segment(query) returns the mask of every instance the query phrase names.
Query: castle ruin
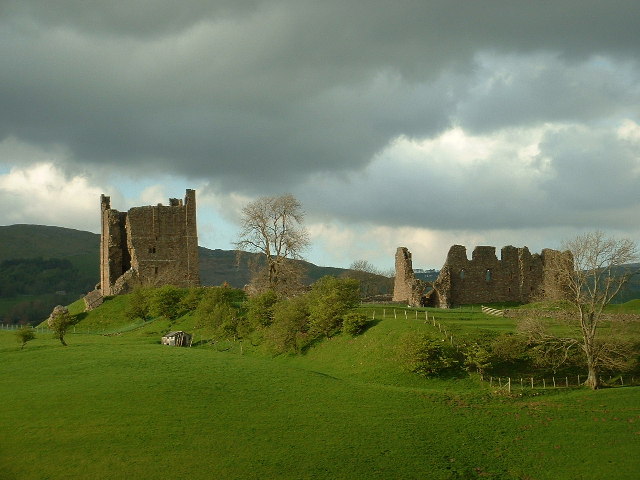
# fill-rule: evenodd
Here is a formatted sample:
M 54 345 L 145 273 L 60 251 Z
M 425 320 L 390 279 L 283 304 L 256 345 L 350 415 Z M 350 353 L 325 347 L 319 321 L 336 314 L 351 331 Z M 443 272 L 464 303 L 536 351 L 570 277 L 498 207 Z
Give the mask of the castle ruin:
M 400 247 L 396 256 L 396 286 L 394 290 L 394 301 L 404 301 L 413 306 L 430 306 L 447 308 L 458 305 L 507 302 L 528 303 L 542 296 L 547 282 L 551 281 L 550 267 L 553 261 L 561 252 L 550 249 L 544 249 L 541 254 L 531 254 L 527 247 L 518 248 L 511 246 L 506 246 L 501 249 L 501 258 L 497 259 L 495 246 L 478 246 L 473 251 L 471 261 L 467 257 L 466 246 L 454 245 L 449 250 L 446 261 L 430 291 L 425 294 L 426 285 L 417 284 L 413 271 L 407 271 L 406 262 L 399 267 L 398 256 L 401 250 L 406 248 Z
M 420 306 L 423 302 L 423 297 L 427 284 L 415 277 L 412 266 L 412 259 L 411 254 L 406 247 L 398 247 L 395 257 L 395 274 L 393 296 L 392 301 L 397 302 L 405 302 L 409 305 L 414 306 Z
M 181 287 L 196 286 L 200 285 L 195 190 L 187 189 L 185 199 L 170 199 L 168 206 L 163 205 L 134 207 L 123 213 L 110 207 L 110 197 L 101 195 L 100 287 L 102 296 L 115 295 L 129 292 L 136 285 L 156 286 L 169 284 Z

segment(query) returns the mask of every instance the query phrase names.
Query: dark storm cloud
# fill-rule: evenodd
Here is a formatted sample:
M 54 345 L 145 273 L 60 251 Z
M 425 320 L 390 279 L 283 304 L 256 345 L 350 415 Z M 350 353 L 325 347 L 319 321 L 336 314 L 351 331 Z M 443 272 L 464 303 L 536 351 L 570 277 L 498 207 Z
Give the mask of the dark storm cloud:
M 374 155 L 399 135 L 421 138 L 436 135 L 455 122 L 479 131 L 557 119 L 590 120 L 628 105 L 629 93 L 619 88 L 636 77 L 609 83 L 600 69 L 592 68 L 599 84 L 580 78 L 581 65 L 600 54 L 616 62 L 635 57 L 640 40 L 637 26 L 638 2 L 564 1 L 545 2 L 503 2 L 404 1 L 398 2 L 236 1 L 132 2 L 18 0 L 3 2 L 0 12 L 0 140 L 10 135 L 39 146 L 60 145 L 68 149 L 71 159 L 84 167 L 99 163 L 123 169 L 153 169 L 192 177 L 209 178 L 225 189 L 240 188 L 246 192 L 285 191 L 315 172 L 359 171 L 369 164 Z M 511 83 L 498 79 L 481 93 L 471 90 L 491 63 L 480 64 L 482 58 L 531 55 L 549 51 L 553 60 L 544 72 L 532 73 L 530 65 L 514 64 Z

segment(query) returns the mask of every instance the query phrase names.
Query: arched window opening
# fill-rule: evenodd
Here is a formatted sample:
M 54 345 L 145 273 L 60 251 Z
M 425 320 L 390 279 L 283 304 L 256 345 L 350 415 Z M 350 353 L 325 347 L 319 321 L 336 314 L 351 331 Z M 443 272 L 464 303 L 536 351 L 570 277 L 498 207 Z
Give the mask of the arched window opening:
M 491 271 L 490 269 L 487 269 L 485 273 L 485 281 L 490 282 L 492 278 Z
M 464 279 L 465 277 L 465 271 L 466 270 L 462 269 L 459 274 L 460 278 L 460 279 Z

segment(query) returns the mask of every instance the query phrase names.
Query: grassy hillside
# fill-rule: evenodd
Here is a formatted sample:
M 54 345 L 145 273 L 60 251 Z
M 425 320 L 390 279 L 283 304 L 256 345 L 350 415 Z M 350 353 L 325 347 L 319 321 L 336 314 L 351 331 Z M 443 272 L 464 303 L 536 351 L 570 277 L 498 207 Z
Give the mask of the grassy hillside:
M 568 389 L 524 391 L 524 396 L 498 396 L 475 376 L 448 380 L 422 378 L 402 371 L 396 355 L 405 334 L 434 328 L 413 311 L 381 305 L 364 308 L 376 321 L 359 337 L 339 335 L 314 346 L 304 355 L 271 357 L 250 344 L 201 342 L 191 349 L 159 346 L 160 335 L 171 328 L 194 331 L 193 318 L 186 316 L 171 324 L 162 319 L 131 323 L 122 316 L 129 297 L 121 295 L 82 317 L 66 348 L 44 333 L 21 351 L 12 332 L 0 331 L 0 354 L 3 360 L 3 381 L 0 387 L 2 438 L 0 445 L 0 470 L 5 478 L 192 478 L 196 479 L 329 478 L 530 479 L 635 479 L 640 465 L 640 410 L 638 386 L 603 390 Z M 445 311 L 428 311 L 457 335 L 475 335 L 479 331 L 511 331 L 516 321 L 486 316 L 476 308 Z M 637 312 L 638 305 L 629 304 L 624 311 Z M 79 314 L 81 307 L 75 303 L 70 310 Z M 106 336 L 86 333 L 98 331 L 112 333 Z
M 89 255 L 95 258 L 94 267 L 97 271 L 100 236 L 93 233 L 53 226 L 31 225 L 20 224 L 8 226 L 0 226 L 0 261 L 9 259 L 42 257 L 47 258 L 60 258 Z
M 127 299 L 120 296 L 83 318 L 76 332 L 110 326 L 130 330 L 116 336 L 69 334 L 67 349 L 43 333 L 22 351 L 10 332 L 0 332 L 0 353 L 3 359 L 3 380 L 0 390 L 2 436 L 0 466 L 4 479 L 66 478 L 191 478 L 198 479 L 327 478 L 532 479 L 635 479 L 640 465 L 640 409 L 637 386 L 599 391 L 577 390 L 538 391 L 535 396 L 513 397 L 496 396 L 475 377 L 456 380 L 426 380 L 402 371 L 394 357 L 404 333 L 429 329 L 428 324 L 390 312 L 359 337 L 337 336 L 312 348 L 306 355 L 271 358 L 245 344 L 242 356 L 238 348 L 218 352 L 220 345 L 206 345 L 184 349 L 158 345 L 160 333 L 168 328 L 193 327 L 187 317 L 172 325 L 158 319 L 134 329 L 118 316 Z M 500 328 L 501 319 L 486 317 L 475 311 L 462 313 L 446 312 L 468 328 Z

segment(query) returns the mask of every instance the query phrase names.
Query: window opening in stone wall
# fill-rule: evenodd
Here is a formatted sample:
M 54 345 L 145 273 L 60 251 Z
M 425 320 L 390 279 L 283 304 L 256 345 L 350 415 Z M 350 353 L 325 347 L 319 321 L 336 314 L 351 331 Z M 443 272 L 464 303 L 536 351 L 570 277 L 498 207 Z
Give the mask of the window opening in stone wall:
M 155 254 L 156 252 L 156 247 L 149 247 L 149 249 L 148 250 L 150 254 Z
M 158 273 L 158 268 L 156 265 L 154 268 L 154 274 L 157 275 Z
M 487 269 L 485 273 L 485 279 L 487 282 L 491 280 L 491 270 L 489 269 Z
M 464 279 L 465 277 L 465 271 L 466 270 L 462 269 L 459 274 L 460 278 L 460 279 Z

